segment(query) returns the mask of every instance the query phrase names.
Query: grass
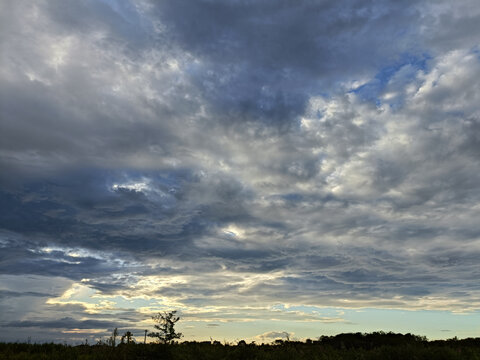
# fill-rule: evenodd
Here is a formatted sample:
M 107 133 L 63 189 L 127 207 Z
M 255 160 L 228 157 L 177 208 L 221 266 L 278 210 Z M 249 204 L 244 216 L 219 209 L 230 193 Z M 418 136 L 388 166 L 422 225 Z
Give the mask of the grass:
M 76 346 L 52 344 L 0 343 L 0 359 L 16 360 L 31 359 L 87 360 L 100 359 L 121 359 L 210 360 L 224 359 L 233 360 L 281 360 L 306 359 L 317 360 L 406 360 L 413 359 L 417 360 L 448 359 L 480 359 L 480 338 L 472 338 L 460 340 L 454 339 L 442 341 L 428 341 L 422 337 L 406 334 L 381 333 L 363 334 L 341 334 L 329 337 L 322 337 L 317 341 L 297 342 L 292 341 L 258 345 L 253 344 L 227 345 L 198 342 L 187 342 L 172 344 L 124 344 L 114 347 L 106 345 L 80 345 Z

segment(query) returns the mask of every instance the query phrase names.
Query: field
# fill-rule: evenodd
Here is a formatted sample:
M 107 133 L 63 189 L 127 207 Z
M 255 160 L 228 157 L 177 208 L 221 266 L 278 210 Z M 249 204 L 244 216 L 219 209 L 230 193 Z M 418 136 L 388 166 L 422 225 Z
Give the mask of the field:
M 104 345 L 79 345 L 75 346 L 55 344 L 0 343 L 0 359 L 16 360 L 25 359 L 70 359 L 74 360 L 107 359 L 130 359 L 215 360 L 219 359 L 246 360 L 251 359 L 266 360 L 309 359 L 328 360 L 335 359 L 358 360 L 363 359 L 367 360 L 450 359 L 480 359 L 480 338 L 472 338 L 460 340 L 456 338 L 442 341 L 428 341 L 423 337 L 407 334 L 380 333 L 364 334 L 342 334 L 329 337 L 323 336 L 316 341 L 308 340 L 304 342 L 288 341 L 277 341 L 273 344 L 248 344 L 241 342 L 235 345 L 205 342 L 186 342 L 170 344 L 121 344 L 115 347 Z

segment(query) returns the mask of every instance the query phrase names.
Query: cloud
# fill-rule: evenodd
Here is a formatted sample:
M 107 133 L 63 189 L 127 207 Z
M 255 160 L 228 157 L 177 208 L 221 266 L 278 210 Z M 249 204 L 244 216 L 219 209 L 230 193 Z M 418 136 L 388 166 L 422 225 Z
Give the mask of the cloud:
M 29 291 L 25 292 L 18 292 L 6 290 L 0 290 L 0 300 L 1 298 L 22 297 L 48 297 L 52 296 L 52 294 L 36 292 Z
M 173 4 L 155 4 L 154 11 L 164 26 L 164 30 L 181 48 L 190 52 L 200 60 L 192 74 L 193 82 L 206 94 L 208 102 L 216 110 L 228 114 L 228 122 L 239 117 L 244 120 L 255 119 L 286 125 L 302 113 L 310 93 L 323 93 L 325 85 L 345 77 L 361 77 L 378 65 L 378 59 L 417 50 L 407 34 L 415 30 L 419 15 L 414 7 L 389 1 L 381 5 L 366 1 L 348 1 L 315 3 L 277 3 L 269 1 L 254 3 L 230 1 L 199 2 L 193 5 L 185 1 L 180 1 Z M 399 37 L 394 47 L 387 41 L 390 37 Z M 403 36 L 398 36 L 400 27 L 405 31 Z M 381 27 L 382 33 L 375 31 Z
M 256 338 L 260 341 L 266 341 L 271 342 L 271 341 L 279 339 L 284 340 L 289 340 L 293 338 L 294 334 L 289 332 L 283 331 L 284 332 L 276 331 L 271 331 L 256 336 Z
M 62 329 L 93 329 L 104 328 L 106 329 L 116 327 L 118 326 L 118 323 L 109 321 L 93 320 L 87 320 L 79 321 L 69 317 L 65 317 L 57 320 L 39 321 L 23 321 L 7 323 L 5 326 L 8 327 L 28 327 L 26 328 L 35 327 L 45 328 Z
M 62 319 L 60 308 L 75 307 L 71 320 L 79 322 L 82 314 L 96 308 L 80 298 L 46 305 L 44 295 L 56 300 L 75 284 L 90 289 L 102 311 L 110 311 L 97 300 L 104 295 L 133 320 L 131 308 L 114 297 L 141 301 L 145 311 L 178 308 L 189 318 L 210 323 L 263 319 L 273 316 L 269 310 L 276 302 L 317 306 L 368 307 L 470 311 L 479 308 L 477 259 L 480 251 L 478 222 L 479 84 L 480 69 L 475 2 L 467 2 L 453 8 L 451 3 L 346 1 L 313 3 L 213 1 L 160 3 L 144 2 L 8 2 L 0 5 L 2 54 L 0 77 L 0 228 L 0 273 L 10 280 L 2 287 L 1 300 L 10 309 L 7 322 L 20 324 L 20 305 L 33 301 L 23 322 L 34 324 L 35 306 L 53 319 Z M 342 322 L 339 317 L 287 312 L 275 315 L 280 320 Z M 48 290 L 33 286 L 30 276 L 41 280 Z M 258 309 L 247 309 L 253 298 Z

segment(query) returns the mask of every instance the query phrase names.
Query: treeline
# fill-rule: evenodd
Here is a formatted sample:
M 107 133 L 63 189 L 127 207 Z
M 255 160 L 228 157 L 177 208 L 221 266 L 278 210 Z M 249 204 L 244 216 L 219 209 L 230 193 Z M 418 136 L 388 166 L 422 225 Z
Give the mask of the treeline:
M 276 340 L 273 344 L 258 344 L 241 341 L 236 344 L 223 344 L 217 341 L 207 342 L 186 342 L 167 344 L 146 344 L 122 343 L 116 346 L 101 344 L 89 345 L 85 344 L 76 346 L 53 344 L 0 343 L 0 359 L 16 360 L 31 359 L 66 359 L 79 360 L 102 359 L 120 359 L 211 360 L 223 359 L 227 360 L 248 360 L 252 359 L 261 360 L 305 359 L 332 360 L 401 360 L 416 359 L 420 360 L 443 359 L 475 359 L 480 360 L 480 338 L 456 339 L 428 341 L 425 337 L 409 334 L 375 332 L 366 334 L 360 333 L 346 333 L 333 336 L 322 336 L 315 340 L 306 340 L 305 342 Z

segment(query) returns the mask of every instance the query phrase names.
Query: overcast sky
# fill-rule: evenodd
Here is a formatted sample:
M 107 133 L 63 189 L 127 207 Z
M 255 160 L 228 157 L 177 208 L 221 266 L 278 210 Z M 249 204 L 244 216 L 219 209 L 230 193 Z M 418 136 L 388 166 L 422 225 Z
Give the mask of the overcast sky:
M 480 336 L 480 7 L 477 0 L 448 1 L 372 0 L 176 0 L 172 1 L 70 0 L 32 1 L 0 0 L 0 315 L 0 340 L 77 342 L 105 337 L 115 326 L 139 336 L 152 327 L 150 316 L 161 310 L 179 310 L 184 339 L 254 340 L 260 343 L 287 336 L 298 339 L 336 333 L 379 330 L 417 333 L 432 338 Z

